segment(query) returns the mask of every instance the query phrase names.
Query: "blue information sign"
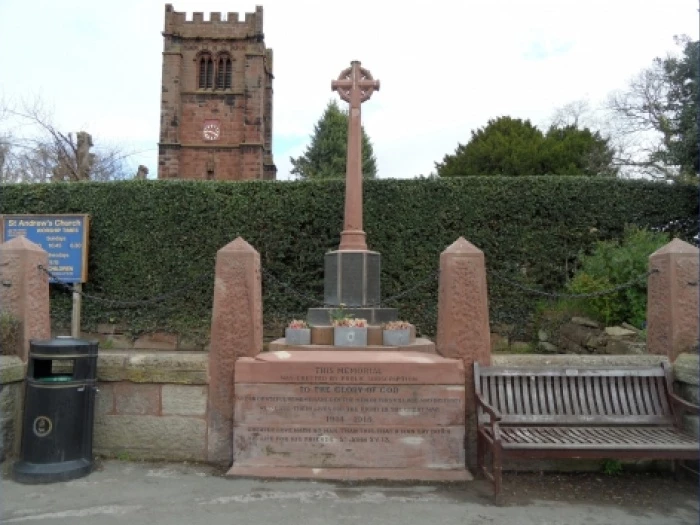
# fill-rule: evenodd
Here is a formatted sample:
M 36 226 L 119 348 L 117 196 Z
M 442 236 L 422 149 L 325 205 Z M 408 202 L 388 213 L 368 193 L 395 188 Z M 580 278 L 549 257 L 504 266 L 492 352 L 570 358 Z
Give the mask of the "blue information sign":
M 50 282 L 84 283 L 87 279 L 87 250 L 89 223 L 89 216 L 84 214 L 78 215 L 1 215 L 2 227 L 0 233 L 2 242 L 21 236 L 41 246 L 49 254 L 48 269 L 57 279 L 50 279 Z

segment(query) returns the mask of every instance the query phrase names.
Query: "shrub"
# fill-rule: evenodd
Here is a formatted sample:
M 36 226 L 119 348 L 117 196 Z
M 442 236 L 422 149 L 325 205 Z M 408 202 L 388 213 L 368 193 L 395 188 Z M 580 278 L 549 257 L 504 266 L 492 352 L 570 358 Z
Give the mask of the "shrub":
M 579 258 L 580 269 L 568 285 L 568 291 L 575 294 L 604 291 L 633 281 L 647 272 L 649 255 L 670 241 L 668 235 L 664 233 L 650 231 L 636 226 L 626 226 L 623 238 L 619 241 L 597 241 L 591 254 L 582 254 Z M 627 322 L 639 328 L 643 327 L 646 316 L 647 288 L 647 279 L 643 277 L 631 285 L 615 293 L 592 298 L 580 299 L 576 301 L 584 312 L 602 322 L 608 324 Z

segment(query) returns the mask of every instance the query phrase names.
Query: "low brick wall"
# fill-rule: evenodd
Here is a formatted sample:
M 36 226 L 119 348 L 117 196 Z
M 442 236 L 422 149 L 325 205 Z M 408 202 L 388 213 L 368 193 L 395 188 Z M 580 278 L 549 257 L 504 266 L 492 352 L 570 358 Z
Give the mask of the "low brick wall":
M 2 355 L 0 359 L 0 462 L 5 460 L 5 458 L 14 456 L 18 451 L 21 428 L 21 411 L 23 399 L 23 382 L 26 372 L 26 368 L 19 357 Z
M 200 352 L 146 352 L 101 350 L 98 360 L 98 386 L 94 433 L 94 454 L 127 459 L 168 459 L 202 461 L 206 459 L 208 379 L 208 354 Z

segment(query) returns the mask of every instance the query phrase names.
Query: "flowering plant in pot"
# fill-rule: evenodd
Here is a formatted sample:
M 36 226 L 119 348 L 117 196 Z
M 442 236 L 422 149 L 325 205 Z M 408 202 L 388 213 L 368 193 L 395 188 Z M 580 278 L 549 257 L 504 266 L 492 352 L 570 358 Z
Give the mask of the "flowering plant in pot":
M 341 304 L 341 308 L 331 313 L 332 324 L 334 328 L 334 346 L 349 346 L 356 347 L 367 346 L 367 319 L 355 318 L 350 314 L 346 313 Z
M 285 330 L 285 343 L 291 345 L 309 345 L 311 340 L 311 331 L 308 324 L 305 320 L 300 320 L 293 319 L 289 323 Z
M 412 324 L 406 321 L 400 320 L 387 322 L 383 326 L 383 345 L 388 346 L 404 346 L 409 345 L 412 341 L 414 328 Z

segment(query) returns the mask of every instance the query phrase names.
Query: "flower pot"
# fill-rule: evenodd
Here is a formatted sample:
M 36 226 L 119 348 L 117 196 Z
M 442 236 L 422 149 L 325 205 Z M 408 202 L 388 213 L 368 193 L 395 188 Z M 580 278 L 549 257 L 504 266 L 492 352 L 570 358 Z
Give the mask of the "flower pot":
M 334 327 L 334 346 L 355 347 L 363 347 L 367 346 L 367 327 L 358 328 L 360 327 Z
M 383 330 L 383 346 L 406 346 L 410 344 L 411 340 L 411 333 L 410 329 L 406 328 L 407 329 L 391 330 Z
M 311 330 L 308 328 L 285 328 L 285 343 L 289 345 L 311 345 Z

